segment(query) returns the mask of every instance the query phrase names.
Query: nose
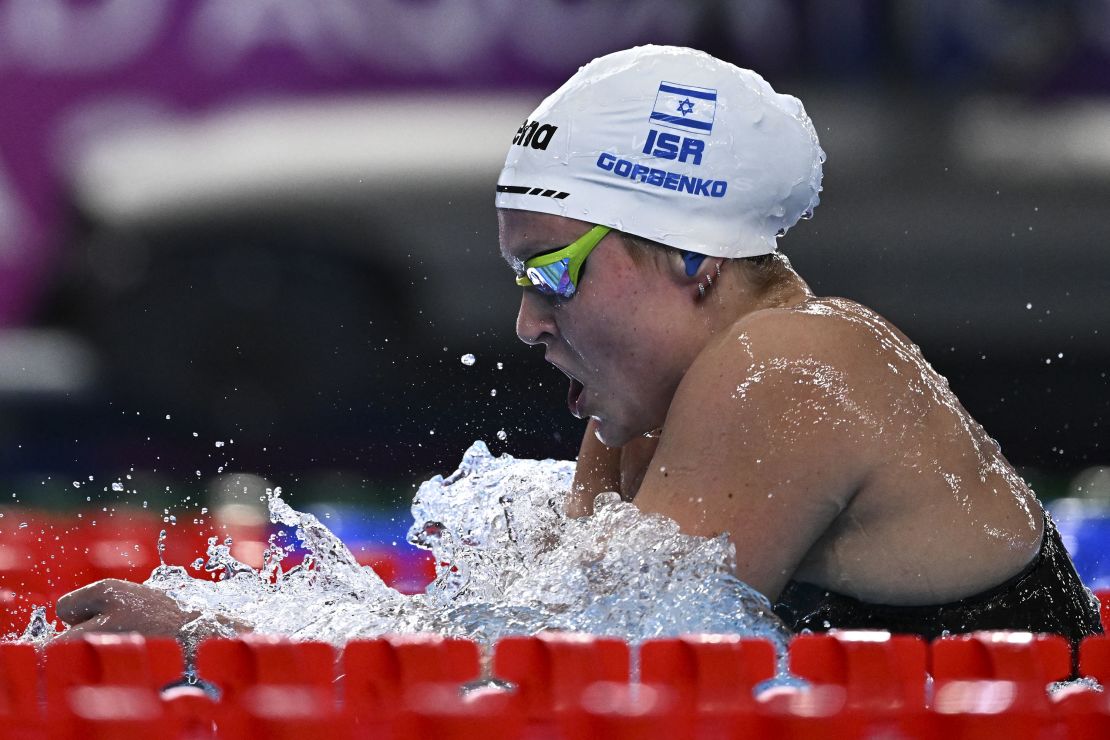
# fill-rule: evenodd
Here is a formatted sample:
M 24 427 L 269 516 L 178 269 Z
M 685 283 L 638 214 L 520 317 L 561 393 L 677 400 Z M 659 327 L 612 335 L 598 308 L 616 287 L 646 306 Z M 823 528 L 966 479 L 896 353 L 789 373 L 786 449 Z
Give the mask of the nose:
M 530 345 L 548 342 L 557 335 L 557 327 L 553 313 L 548 302 L 531 290 L 524 290 L 522 296 L 516 323 L 516 332 L 519 339 L 523 342 Z

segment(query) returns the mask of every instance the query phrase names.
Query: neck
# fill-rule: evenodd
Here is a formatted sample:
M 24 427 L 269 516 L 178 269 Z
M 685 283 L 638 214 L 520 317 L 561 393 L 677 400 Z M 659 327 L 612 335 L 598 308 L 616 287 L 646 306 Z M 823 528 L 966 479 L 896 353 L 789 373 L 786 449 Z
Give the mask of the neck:
M 774 277 L 771 285 L 758 285 L 751 279 L 744 266 L 727 260 L 722 266 L 721 278 L 715 278 L 703 297 L 698 302 L 696 308 L 703 318 L 707 341 L 720 332 L 730 327 L 745 316 L 763 309 L 795 306 L 813 297 L 808 284 L 787 264 L 781 264 L 776 268 L 785 272 Z
M 716 339 L 723 336 L 741 319 L 752 313 L 769 308 L 780 308 L 798 305 L 813 297 L 809 287 L 786 263 L 780 266 L 786 271 L 775 278 L 773 285 L 758 286 L 750 279 L 745 266 L 724 262 L 720 279 L 714 277 L 712 287 L 707 289 L 704 297 L 691 299 L 687 313 L 665 313 L 666 319 L 677 322 L 671 349 L 681 371 L 673 378 L 675 390 L 686 371 L 701 353 Z M 654 419 L 654 426 L 639 432 L 650 439 L 661 434 L 665 412 Z

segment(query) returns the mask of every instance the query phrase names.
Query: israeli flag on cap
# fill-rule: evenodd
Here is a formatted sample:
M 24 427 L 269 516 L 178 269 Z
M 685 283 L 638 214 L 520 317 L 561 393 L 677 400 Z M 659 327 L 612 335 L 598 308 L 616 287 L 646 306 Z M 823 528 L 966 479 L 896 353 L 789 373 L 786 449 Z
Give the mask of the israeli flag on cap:
M 688 132 L 705 135 L 711 134 L 715 113 L 717 94 L 716 89 L 704 88 L 664 81 L 660 83 L 650 122 L 657 125 L 680 129 Z

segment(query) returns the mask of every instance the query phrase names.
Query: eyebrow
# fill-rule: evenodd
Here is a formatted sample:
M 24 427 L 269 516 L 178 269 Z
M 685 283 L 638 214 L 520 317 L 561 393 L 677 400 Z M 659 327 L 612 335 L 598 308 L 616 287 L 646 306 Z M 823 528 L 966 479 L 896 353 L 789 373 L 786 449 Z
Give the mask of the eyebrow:
M 524 263 L 533 258 L 561 250 L 569 246 L 573 242 L 557 243 L 544 242 L 541 247 L 537 249 L 535 244 L 528 244 L 528 256 L 522 259 L 513 255 L 502 252 L 503 256 L 512 267 L 515 261 L 519 261 L 522 267 Z
M 524 260 L 511 253 L 506 250 L 500 250 L 501 255 L 510 268 L 519 276 L 524 273 Z
M 535 257 L 553 252 L 565 248 L 569 244 L 559 244 L 553 245 L 546 243 L 540 248 L 536 250 L 536 244 L 527 244 L 529 257 L 521 258 L 505 250 L 501 250 L 502 257 L 515 272 L 521 276 L 524 272 L 524 266 L 527 261 Z

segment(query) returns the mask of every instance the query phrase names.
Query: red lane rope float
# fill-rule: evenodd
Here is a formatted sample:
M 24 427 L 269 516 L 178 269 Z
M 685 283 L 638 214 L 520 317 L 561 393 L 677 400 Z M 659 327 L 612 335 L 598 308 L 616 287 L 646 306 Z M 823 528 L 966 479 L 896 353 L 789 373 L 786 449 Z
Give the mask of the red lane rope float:
M 480 657 L 477 645 L 472 641 L 433 634 L 388 635 L 381 638 L 350 641 L 343 650 L 341 688 L 346 711 L 363 730 L 380 729 L 394 720 L 402 707 L 405 694 L 414 686 L 429 684 L 454 686 L 457 693 L 463 684 L 477 679 L 480 674 Z
M 495 676 L 515 684 L 526 717 L 530 723 L 548 723 L 557 721 L 577 705 L 586 686 L 598 682 L 628 683 L 630 670 L 629 646 L 621 639 L 570 633 L 551 632 L 529 637 L 505 637 L 497 643 L 494 650 L 493 667 Z
M 834 685 L 845 688 L 845 700 L 848 707 L 893 711 L 922 708 L 925 702 L 927 647 L 921 638 L 911 635 L 892 635 L 886 632 L 869 631 L 842 631 L 823 634 L 806 634 L 795 637 L 789 647 L 789 666 L 793 673 L 818 685 Z

